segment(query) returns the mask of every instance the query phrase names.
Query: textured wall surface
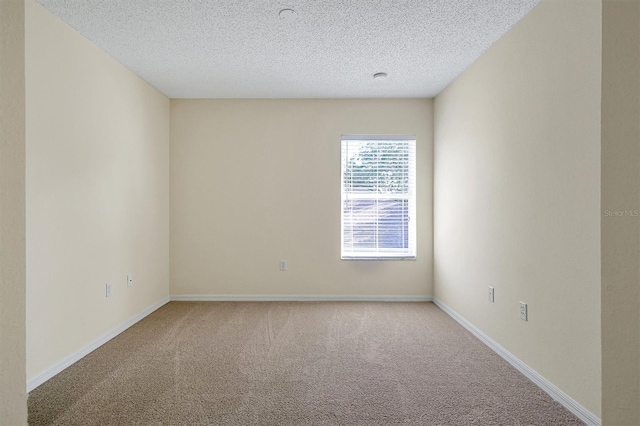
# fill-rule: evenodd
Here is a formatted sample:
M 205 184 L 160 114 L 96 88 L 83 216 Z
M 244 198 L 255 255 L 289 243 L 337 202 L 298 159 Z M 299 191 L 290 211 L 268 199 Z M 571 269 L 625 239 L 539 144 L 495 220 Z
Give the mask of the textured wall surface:
M 436 296 L 596 416 L 600 416 L 601 398 L 600 305 L 600 100 L 601 72 L 601 3 L 597 1 L 542 1 L 539 5 L 435 99 L 434 228 L 434 279 Z M 519 319 L 519 300 L 528 303 L 529 318 L 526 322 Z M 495 304 L 487 300 L 487 286 L 495 287 Z
M 368 295 L 431 295 L 432 227 L 432 100 L 171 100 L 171 294 Z M 340 261 L 340 143 L 342 134 L 415 134 L 417 139 L 417 261 Z M 288 272 L 279 271 L 279 259 L 288 260 Z
M 24 66 L 25 42 L 24 37 L 24 0 L 2 0 L 0 4 L 0 425 L 26 424 L 25 361 L 25 91 Z
M 169 100 L 34 1 L 28 0 L 26 10 L 27 183 L 26 190 L 27 262 L 27 376 L 31 378 L 167 296 L 169 291 Z M 127 289 L 125 276 L 131 272 L 134 276 L 134 286 Z M 113 294 L 109 299 L 105 297 L 105 282 L 111 282 Z
M 631 0 L 604 0 L 603 4 L 602 37 L 603 56 L 602 63 L 602 217 L 601 221 L 602 237 L 602 370 L 603 424 L 608 425 L 640 425 L 640 196 L 640 2 Z

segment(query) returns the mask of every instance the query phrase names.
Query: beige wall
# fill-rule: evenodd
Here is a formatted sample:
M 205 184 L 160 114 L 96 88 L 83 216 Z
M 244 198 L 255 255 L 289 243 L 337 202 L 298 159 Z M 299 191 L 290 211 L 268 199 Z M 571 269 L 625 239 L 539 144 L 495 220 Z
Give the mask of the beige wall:
M 171 294 L 270 295 L 431 295 L 432 229 L 432 100 L 171 100 Z M 418 237 L 418 261 L 340 261 L 340 140 L 342 134 L 413 134 L 417 135 Z M 279 271 L 279 259 L 288 260 L 288 272 Z
M 1 0 L 0 5 L 0 425 L 18 425 L 27 423 L 27 411 L 25 387 L 25 90 L 24 67 L 25 44 L 24 35 L 24 0 Z
M 600 290 L 600 142 L 601 2 L 544 0 L 435 99 L 434 279 L 436 296 L 596 416 L 601 415 Z M 519 320 L 519 300 L 528 303 L 529 322 Z M 495 304 L 487 300 L 487 286 L 495 286 Z
M 31 378 L 167 296 L 169 291 L 169 100 L 32 0 L 28 0 L 26 6 L 27 182 L 26 186 L 27 260 L 27 377 Z M 105 298 L 105 284 L 108 280 L 113 286 L 113 297 Z M 134 273 L 134 287 L 126 288 L 127 273 Z
M 603 7 L 602 117 L 602 342 L 602 358 L 603 424 L 608 425 L 640 425 L 640 219 L 637 215 L 640 210 L 640 1 L 604 0 Z

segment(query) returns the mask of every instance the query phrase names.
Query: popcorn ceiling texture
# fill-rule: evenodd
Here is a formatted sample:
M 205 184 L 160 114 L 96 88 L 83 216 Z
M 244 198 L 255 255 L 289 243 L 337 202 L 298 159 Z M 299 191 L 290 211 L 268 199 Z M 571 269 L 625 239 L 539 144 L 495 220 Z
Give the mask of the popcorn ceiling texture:
M 540 0 L 326 0 L 320 1 L 298 0 L 229 0 L 225 1 L 199 0 L 37 0 L 45 7 L 127 67 L 168 96 L 174 98 L 323 98 L 376 97 L 434 97 L 510 28 L 537 4 Z M 293 8 L 299 13 L 296 21 L 282 21 L 277 13 L 284 8 Z M 373 81 L 373 73 L 385 71 L 390 77 L 384 81 Z

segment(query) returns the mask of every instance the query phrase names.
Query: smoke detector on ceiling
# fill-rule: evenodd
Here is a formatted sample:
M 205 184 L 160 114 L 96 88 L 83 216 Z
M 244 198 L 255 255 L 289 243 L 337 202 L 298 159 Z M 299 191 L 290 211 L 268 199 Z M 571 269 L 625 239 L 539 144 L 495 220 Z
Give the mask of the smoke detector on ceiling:
M 291 9 L 283 9 L 279 12 L 279 16 L 281 20 L 286 21 L 292 21 L 296 20 L 297 16 L 297 14 L 295 10 Z
M 374 80 L 378 80 L 379 81 L 384 80 L 388 77 L 387 73 L 383 72 L 378 72 L 373 75 Z

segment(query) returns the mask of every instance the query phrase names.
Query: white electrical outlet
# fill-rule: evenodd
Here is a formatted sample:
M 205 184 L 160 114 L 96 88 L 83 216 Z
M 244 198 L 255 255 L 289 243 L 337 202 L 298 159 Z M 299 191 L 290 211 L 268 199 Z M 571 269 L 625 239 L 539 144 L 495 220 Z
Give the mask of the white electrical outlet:
M 133 285 L 133 276 L 132 274 L 128 274 L 127 277 L 127 287 L 132 287 Z
M 287 261 L 283 260 L 280 260 L 280 265 L 279 267 L 280 271 L 286 271 L 287 269 Z
M 527 304 L 523 302 L 519 302 L 519 305 L 520 319 L 526 321 L 528 320 L 528 311 Z
M 106 297 L 110 297 L 112 294 L 112 288 L 111 283 L 107 282 L 105 287 Z
M 494 298 L 494 287 L 489 286 L 488 289 L 488 300 L 493 303 L 495 299 Z

